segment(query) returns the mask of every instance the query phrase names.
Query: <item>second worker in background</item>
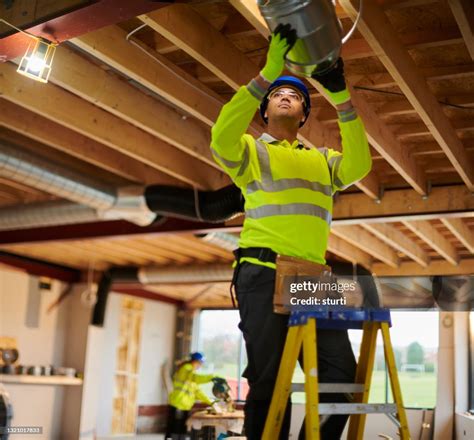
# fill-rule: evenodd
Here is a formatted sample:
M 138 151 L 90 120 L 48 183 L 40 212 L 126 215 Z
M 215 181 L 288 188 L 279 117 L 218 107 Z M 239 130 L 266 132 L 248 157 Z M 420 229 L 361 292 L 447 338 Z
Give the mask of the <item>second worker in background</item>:
M 311 105 L 309 93 L 303 82 L 296 77 L 280 76 L 284 68 L 284 56 L 294 42 L 296 34 L 288 25 L 280 25 L 272 35 L 266 64 L 258 76 L 242 87 L 222 109 L 212 131 L 211 151 L 216 161 L 241 190 L 245 200 L 245 219 L 236 254 L 237 263 L 234 274 L 235 288 L 241 320 L 239 325 L 245 339 L 248 361 L 244 375 L 248 380 L 250 388 L 245 407 L 245 432 L 249 440 L 261 440 L 287 332 L 288 315 L 274 313 L 273 304 L 276 254 L 296 257 L 321 265 L 325 265 L 325 256 L 332 217 L 333 195 L 361 179 L 371 170 L 371 156 L 363 124 L 352 105 L 344 78 L 342 59 L 328 74 L 314 76 L 326 90 L 338 113 L 342 145 L 342 153 L 329 148 L 307 148 L 297 140 L 297 132 L 309 116 Z M 354 382 L 356 363 L 346 330 L 318 330 L 319 382 Z M 321 439 L 336 440 L 340 437 L 347 419 L 346 415 L 334 415 L 321 427 Z M 246 132 L 258 108 L 267 126 L 267 132 L 256 139 Z M 288 439 L 290 424 L 291 405 L 289 403 L 279 439 Z M 347 401 L 344 395 L 321 395 L 320 402 Z M 299 439 L 305 438 L 303 428 Z

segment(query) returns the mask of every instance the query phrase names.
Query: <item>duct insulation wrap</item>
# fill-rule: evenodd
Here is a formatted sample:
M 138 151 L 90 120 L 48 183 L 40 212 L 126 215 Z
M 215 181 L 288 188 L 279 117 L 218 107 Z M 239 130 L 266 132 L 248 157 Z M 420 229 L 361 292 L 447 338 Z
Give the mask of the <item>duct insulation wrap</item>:
M 216 282 L 231 281 L 233 270 L 230 264 L 214 264 L 205 266 L 201 265 L 197 266 L 176 267 L 172 268 L 168 267 L 148 267 L 140 268 L 138 274 L 139 281 L 143 284 L 157 284 L 155 283 L 168 284 L 207 283 Z
M 0 210 L 0 230 L 12 230 L 69 224 L 93 222 L 101 220 L 96 210 L 90 207 L 78 204 L 67 202 L 48 202 L 44 203 L 36 203 L 27 205 L 7 207 Z
M 215 191 L 200 191 L 189 189 L 163 185 L 153 185 L 146 188 L 145 193 L 145 199 L 149 209 L 159 215 L 176 217 L 198 221 L 215 222 L 220 222 L 228 220 L 243 212 L 244 208 L 244 200 L 239 188 L 234 185 L 230 185 Z
M 65 199 L 97 209 L 107 209 L 114 205 L 116 198 L 114 189 L 92 180 L 85 178 L 82 174 L 67 170 L 61 166 L 55 165 L 28 152 L 20 150 L 16 147 L 1 141 L 0 146 L 0 176 L 7 179 L 13 180 Z

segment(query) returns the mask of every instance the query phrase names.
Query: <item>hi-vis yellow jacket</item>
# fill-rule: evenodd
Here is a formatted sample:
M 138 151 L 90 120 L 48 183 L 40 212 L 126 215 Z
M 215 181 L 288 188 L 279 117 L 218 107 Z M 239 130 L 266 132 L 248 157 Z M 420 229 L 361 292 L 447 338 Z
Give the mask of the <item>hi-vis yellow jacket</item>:
M 212 402 L 205 393 L 200 390 L 199 384 L 207 383 L 211 381 L 214 375 L 200 375 L 195 373 L 191 363 L 186 363 L 180 367 L 173 377 L 173 389 L 169 396 L 169 403 L 176 408 L 185 411 L 191 410 L 196 400 L 198 400 L 211 406 Z
M 239 242 L 239 247 L 267 247 L 280 254 L 297 257 L 324 264 L 328 238 L 332 217 L 333 195 L 336 191 L 344 189 L 365 176 L 371 169 L 371 157 L 363 122 L 357 117 L 339 124 L 342 140 L 342 153 L 328 148 L 310 149 L 302 148 L 296 140 L 292 145 L 287 140 L 279 141 L 266 134 L 257 139 L 245 133 L 260 103 L 260 96 L 246 86 L 242 86 L 229 102 L 222 109 L 212 131 L 211 150 L 216 161 L 241 190 L 245 200 L 245 219 Z M 252 258 L 242 258 L 252 263 L 275 267 L 274 263 L 262 263 Z

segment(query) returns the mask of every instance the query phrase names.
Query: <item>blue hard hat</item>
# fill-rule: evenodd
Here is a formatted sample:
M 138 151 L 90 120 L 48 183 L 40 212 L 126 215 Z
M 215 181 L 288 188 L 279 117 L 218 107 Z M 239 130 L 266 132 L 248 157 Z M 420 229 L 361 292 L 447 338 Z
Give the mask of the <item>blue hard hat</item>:
M 203 354 L 199 352 L 193 352 L 195 353 L 191 353 L 190 357 L 192 362 L 193 361 L 198 361 L 202 363 L 206 362 L 205 361 L 205 358 Z
M 308 90 L 303 81 L 296 77 L 292 76 L 281 76 L 274 81 L 270 86 L 267 91 L 261 103 L 260 108 L 260 112 L 261 116 L 265 123 L 268 123 L 268 118 L 265 117 L 265 113 L 268 105 L 268 97 L 271 92 L 275 89 L 284 86 L 289 86 L 294 88 L 301 92 L 304 98 L 305 103 L 304 108 L 305 120 L 300 123 L 300 127 L 304 125 L 309 115 L 311 109 L 311 105 L 310 96 Z

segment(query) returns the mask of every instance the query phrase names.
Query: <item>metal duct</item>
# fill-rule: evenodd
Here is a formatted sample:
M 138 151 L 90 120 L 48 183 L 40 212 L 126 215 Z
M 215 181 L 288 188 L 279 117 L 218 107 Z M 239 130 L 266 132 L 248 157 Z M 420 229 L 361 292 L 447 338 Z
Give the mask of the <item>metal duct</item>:
M 140 268 L 138 272 L 138 280 L 143 284 L 153 284 L 157 283 L 166 284 L 193 283 L 200 283 L 217 282 L 230 281 L 232 278 L 233 270 L 230 264 L 215 264 L 206 266 L 201 265 L 169 268 L 165 267 L 148 267 Z
M 156 218 L 156 214 L 149 209 L 146 203 L 144 195 L 144 188 L 140 186 L 133 186 L 115 189 L 101 183 L 85 177 L 79 173 L 68 170 L 61 166 L 37 157 L 29 152 L 23 151 L 3 141 L 0 145 L 0 177 L 17 181 L 54 195 L 78 203 L 58 202 L 36 204 L 28 206 L 5 208 L 0 211 L 0 229 L 16 229 L 102 220 L 124 219 L 142 226 L 150 225 Z
M 203 235 L 201 238 L 201 240 L 214 245 L 226 250 L 233 251 L 238 248 L 238 237 L 234 235 L 228 233 L 222 232 L 214 232 Z
M 96 209 L 86 206 L 68 202 L 47 202 L 45 203 L 37 203 L 22 206 L 20 210 L 17 206 L 4 208 L 0 210 L 0 230 L 5 230 L 22 229 L 34 227 L 50 226 L 77 223 L 86 223 L 101 220 L 101 219 Z
M 233 184 L 214 191 L 200 191 L 163 185 L 153 185 L 145 188 L 141 186 L 130 186 L 114 189 L 94 180 L 83 177 L 80 173 L 72 172 L 59 165 L 47 161 L 4 142 L 0 142 L 0 176 L 26 184 L 57 196 L 81 204 L 76 206 L 67 202 L 43 203 L 21 208 L 13 207 L 0 210 L 0 230 L 16 229 L 102 220 L 111 220 L 124 219 L 144 227 L 152 223 L 158 215 L 179 217 L 197 221 L 222 222 L 242 212 L 244 202 L 240 189 Z
M 1 144 L 0 155 L 0 176 L 9 179 L 20 182 L 46 192 L 68 200 L 98 209 L 107 209 L 114 205 L 116 198 L 114 189 L 105 186 L 97 182 L 84 178 L 81 174 L 67 170 L 19 149 L 3 141 Z

